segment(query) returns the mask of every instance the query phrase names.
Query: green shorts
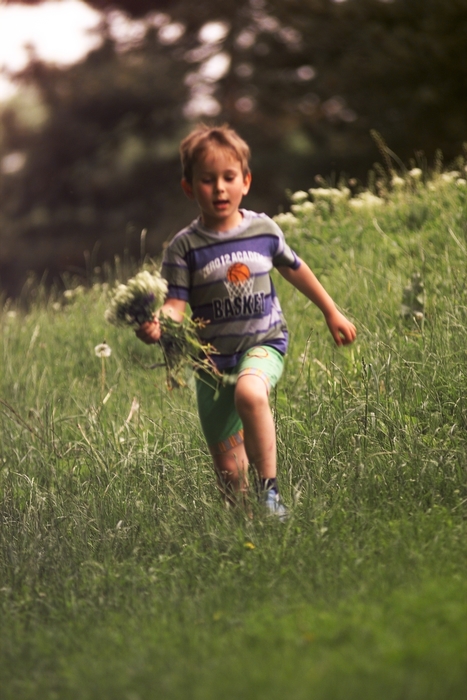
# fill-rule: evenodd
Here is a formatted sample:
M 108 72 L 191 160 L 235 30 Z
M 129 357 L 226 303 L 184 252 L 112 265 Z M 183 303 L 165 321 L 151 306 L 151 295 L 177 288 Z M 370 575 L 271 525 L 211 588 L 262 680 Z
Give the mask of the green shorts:
M 276 385 L 282 374 L 284 360 L 282 354 L 268 346 L 255 346 L 244 353 L 236 366 L 224 371 L 224 375 L 230 376 L 237 375 L 235 380 L 233 376 L 233 383 L 223 383 L 203 372 L 199 372 L 196 378 L 196 389 L 199 415 L 203 432 L 210 450 L 215 454 L 221 454 L 243 442 L 243 428 L 241 420 L 235 408 L 234 397 L 236 380 L 241 376 L 250 375 L 258 376 L 265 382 L 268 392 Z

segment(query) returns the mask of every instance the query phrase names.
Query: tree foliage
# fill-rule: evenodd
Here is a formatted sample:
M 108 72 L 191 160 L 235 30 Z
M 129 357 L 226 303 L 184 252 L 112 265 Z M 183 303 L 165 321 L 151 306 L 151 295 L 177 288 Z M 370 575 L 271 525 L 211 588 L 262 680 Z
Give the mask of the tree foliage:
M 32 89 L 39 95 L 43 117 L 31 127 L 31 117 L 13 105 L 2 114 L 2 153 L 26 153 L 25 167 L 4 175 L 0 265 L 1 282 L 11 288 L 11 278 L 19 279 L 12 261 L 21 247 L 21 266 L 59 269 L 82 264 L 82 252 L 100 242 L 102 259 L 128 245 L 131 230 L 135 246 L 142 227 L 150 229 L 148 239 L 153 251 L 192 214 L 176 187 L 179 178 L 177 144 L 192 122 L 204 117 L 231 123 L 252 144 L 254 185 L 248 205 L 273 213 L 286 203 L 285 190 L 311 186 L 317 173 L 337 179 L 343 172 L 363 179 L 379 154 L 369 132 L 376 129 L 402 162 L 432 160 L 438 148 L 450 160 L 458 154 L 466 137 L 467 81 L 464 40 L 467 35 L 467 0 L 343 0 L 215 0 L 155 0 L 87 0 L 88 4 L 102 12 L 102 46 L 77 65 L 64 69 L 45 65 L 32 55 L 30 66 L 17 77 L 23 87 L 23 102 Z M 147 32 L 123 45 L 111 31 L 117 13 L 131 21 L 147 20 Z
M 31 128 L 24 125 L 26 105 L 3 110 L 3 148 L 5 152 L 27 151 L 26 164 L 19 172 L 4 176 L 2 190 L 2 239 L 1 274 L 3 283 L 11 288 L 18 279 L 18 268 L 58 271 L 83 267 L 83 251 L 96 251 L 95 262 L 108 258 L 125 248 L 136 249 L 142 228 L 149 228 L 149 239 L 157 225 L 169 232 L 175 228 L 174 213 L 180 210 L 180 198 L 175 194 L 173 184 L 179 180 L 178 146 L 183 118 L 182 109 L 187 96 L 181 64 L 172 58 L 171 51 L 149 36 L 143 47 L 126 53 L 116 52 L 114 43 L 108 39 L 84 61 L 64 71 L 33 60 L 17 79 L 25 86 L 34 87 L 45 110 L 41 125 Z

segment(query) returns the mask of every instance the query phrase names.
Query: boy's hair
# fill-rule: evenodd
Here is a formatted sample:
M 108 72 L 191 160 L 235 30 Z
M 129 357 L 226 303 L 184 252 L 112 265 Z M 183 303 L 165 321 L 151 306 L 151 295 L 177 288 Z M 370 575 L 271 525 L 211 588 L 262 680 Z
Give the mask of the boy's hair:
M 230 151 L 241 163 L 244 178 L 250 173 L 249 163 L 250 155 L 250 149 L 246 142 L 227 124 L 212 127 L 205 124 L 200 124 L 181 142 L 180 149 L 183 177 L 191 184 L 193 177 L 193 168 L 198 159 L 212 146 Z

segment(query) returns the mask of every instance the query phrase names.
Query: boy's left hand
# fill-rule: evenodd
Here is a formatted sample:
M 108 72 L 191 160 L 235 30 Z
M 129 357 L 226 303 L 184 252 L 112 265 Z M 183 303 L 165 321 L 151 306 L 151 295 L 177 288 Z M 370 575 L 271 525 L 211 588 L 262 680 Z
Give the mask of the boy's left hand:
M 341 313 L 336 309 L 329 314 L 325 316 L 326 322 L 335 342 L 338 346 L 350 344 L 355 340 L 357 332 L 356 331 L 356 327 Z

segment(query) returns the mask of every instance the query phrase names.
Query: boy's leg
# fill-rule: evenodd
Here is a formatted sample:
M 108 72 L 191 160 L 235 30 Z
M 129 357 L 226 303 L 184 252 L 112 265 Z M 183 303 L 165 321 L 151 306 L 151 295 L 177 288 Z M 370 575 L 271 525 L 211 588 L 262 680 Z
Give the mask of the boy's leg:
M 250 463 L 254 465 L 258 474 L 261 499 L 267 510 L 281 521 L 285 521 L 288 516 L 287 511 L 280 499 L 276 479 L 277 466 L 276 459 L 276 434 L 274 421 L 269 404 L 269 394 L 271 387 L 275 386 L 282 372 L 283 364 L 282 356 L 267 348 L 259 346 L 246 353 L 240 364 L 238 378 L 235 390 L 235 407 L 243 423 L 245 450 Z
M 234 385 L 222 386 L 204 373 L 199 372 L 196 383 L 198 408 L 202 429 L 212 457 L 219 489 L 226 501 L 234 504 L 238 493 L 246 493 L 248 486 L 248 459 L 246 455 L 243 439 L 243 431 L 240 418 L 235 410 L 234 401 Z
M 276 438 L 275 425 L 269 404 L 268 387 L 262 378 L 249 374 L 238 377 L 235 392 L 235 406 L 243 424 L 244 434 L 244 447 L 250 463 L 254 465 L 261 479 L 275 479 L 277 474 L 276 453 Z
M 248 488 L 248 458 L 245 449 L 244 443 L 242 443 L 220 454 L 214 448 L 210 448 L 219 488 L 225 500 L 235 505 L 237 494 L 246 495 Z
M 199 374 L 196 382 L 198 407 L 202 428 L 212 456 L 220 490 L 228 501 L 235 502 L 235 494 L 246 493 L 248 486 L 247 472 L 249 463 L 254 465 L 260 479 L 260 488 L 269 493 L 273 502 L 268 507 L 279 516 L 285 510 L 278 500 L 276 478 L 276 439 L 274 422 L 269 404 L 269 391 L 277 382 L 282 372 L 283 359 L 278 351 L 260 346 L 247 351 L 235 369 L 238 374 L 237 383 L 220 386 L 203 373 Z

